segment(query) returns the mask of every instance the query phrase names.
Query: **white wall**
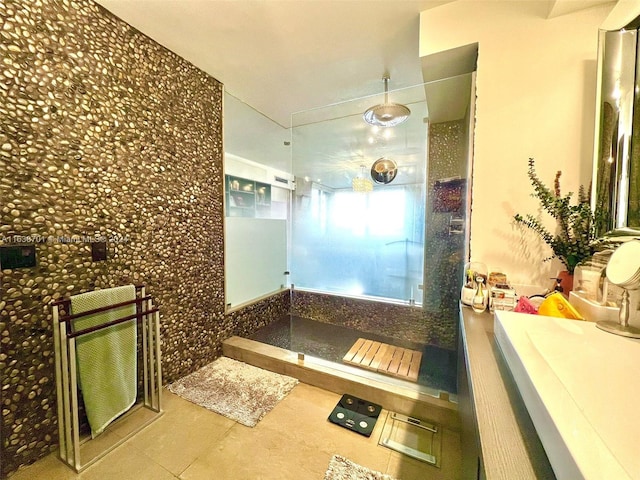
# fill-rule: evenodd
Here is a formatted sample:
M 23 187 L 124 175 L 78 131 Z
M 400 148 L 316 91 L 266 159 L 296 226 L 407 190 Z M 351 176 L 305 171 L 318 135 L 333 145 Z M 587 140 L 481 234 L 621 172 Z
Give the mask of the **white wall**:
M 527 159 L 534 156 L 539 177 L 551 186 L 557 169 L 563 172 L 561 183 L 564 192 L 577 191 L 579 185 L 590 183 L 595 119 L 596 65 L 598 28 L 606 18 L 613 4 L 588 9 L 550 19 L 546 18 L 549 4 L 545 1 L 460 0 L 421 13 L 420 55 L 424 56 L 478 41 L 477 94 L 471 232 L 471 260 L 486 262 L 491 270 L 503 270 L 514 283 L 535 283 L 547 286 L 562 264 L 558 262 L 542 262 L 552 252 L 532 234 L 513 226 L 512 218 L 515 213 L 538 213 L 538 204 L 530 195 L 532 191 L 527 175 Z

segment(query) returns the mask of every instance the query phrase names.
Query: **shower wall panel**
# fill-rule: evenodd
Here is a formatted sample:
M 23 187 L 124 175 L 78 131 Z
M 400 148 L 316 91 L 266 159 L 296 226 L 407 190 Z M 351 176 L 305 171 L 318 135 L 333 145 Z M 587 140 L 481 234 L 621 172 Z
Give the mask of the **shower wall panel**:
M 445 208 L 438 204 L 435 192 L 436 181 L 451 179 L 465 185 L 468 167 L 468 148 L 467 127 L 468 119 L 432 124 L 429 127 L 428 173 L 425 232 L 424 298 L 423 307 L 418 307 L 293 289 L 291 310 L 292 314 L 318 321 L 335 324 L 368 332 L 454 350 L 456 346 L 459 298 L 464 266 L 466 258 L 464 229 L 468 228 L 467 219 L 468 200 L 465 186 L 459 208 L 449 205 Z
M 440 314 L 436 312 L 426 313 L 419 307 L 374 301 L 300 290 L 292 290 L 291 313 L 298 316 L 322 322 L 334 324 L 362 331 L 419 343 L 437 346 L 451 350 L 455 350 L 456 332 L 456 317 L 452 317 L 452 312 L 445 311 Z
M 468 214 L 470 200 L 468 196 L 468 150 L 468 119 L 429 124 L 429 151 L 425 242 L 424 293 L 423 308 L 428 315 L 447 315 L 451 320 L 449 328 L 456 333 L 460 293 L 462 286 L 464 266 L 467 260 L 466 231 L 469 227 Z

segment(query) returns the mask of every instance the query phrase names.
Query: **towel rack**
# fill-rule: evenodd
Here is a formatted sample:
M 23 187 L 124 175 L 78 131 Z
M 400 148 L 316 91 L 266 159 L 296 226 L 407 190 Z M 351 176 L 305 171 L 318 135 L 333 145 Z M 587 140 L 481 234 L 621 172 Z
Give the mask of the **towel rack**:
M 78 314 L 70 314 L 71 299 L 67 298 L 52 302 L 58 420 L 59 456 L 62 461 L 79 473 L 157 419 L 163 413 L 161 403 L 162 377 L 161 371 L 160 350 L 159 308 L 153 305 L 152 297 L 146 295 L 144 286 L 137 285 L 135 299 L 98 308 Z M 141 338 L 143 386 L 144 398 L 136 403 L 112 425 L 127 423 L 124 435 L 110 435 L 114 439 L 109 442 L 104 439 L 106 432 L 93 440 L 80 438 L 78 383 L 76 360 L 76 339 L 84 335 L 120 324 L 134 319 L 140 324 Z M 74 320 L 87 316 L 135 304 L 136 313 L 94 326 L 78 330 L 73 328 Z M 146 412 L 138 412 L 134 420 L 134 413 L 144 408 Z M 87 456 L 91 457 L 87 461 L 82 459 Z M 99 445 L 89 446 L 96 441 Z

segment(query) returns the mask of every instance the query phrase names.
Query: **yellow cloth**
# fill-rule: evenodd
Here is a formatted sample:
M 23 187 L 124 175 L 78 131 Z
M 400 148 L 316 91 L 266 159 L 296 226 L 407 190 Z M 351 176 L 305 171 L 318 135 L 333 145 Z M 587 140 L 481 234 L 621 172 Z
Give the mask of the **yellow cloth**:
M 538 314 L 540 315 L 570 319 L 585 320 L 580 314 L 565 298 L 560 292 L 555 292 L 546 297 L 546 298 L 540 305 L 538 308 Z
M 112 421 L 126 411 L 135 403 L 137 392 L 136 320 L 132 320 L 77 337 L 77 362 L 79 382 L 93 438 L 101 433 Z M 132 284 L 125 286 L 79 294 L 71 297 L 71 313 L 75 314 L 135 299 L 135 288 Z M 136 313 L 135 304 L 103 312 L 85 316 L 74 321 L 73 332 L 128 316 Z

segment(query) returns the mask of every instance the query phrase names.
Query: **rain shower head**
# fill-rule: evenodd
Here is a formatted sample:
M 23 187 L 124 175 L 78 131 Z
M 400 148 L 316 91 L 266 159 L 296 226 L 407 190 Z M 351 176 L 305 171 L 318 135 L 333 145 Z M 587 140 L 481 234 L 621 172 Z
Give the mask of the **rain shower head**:
M 388 86 L 389 76 L 384 76 L 383 78 L 385 91 L 384 103 L 377 105 L 371 107 L 364 112 L 363 117 L 366 122 L 372 125 L 382 127 L 392 127 L 400 124 L 408 118 L 411 112 L 409 108 L 404 105 L 395 103 L 388 103 Z

